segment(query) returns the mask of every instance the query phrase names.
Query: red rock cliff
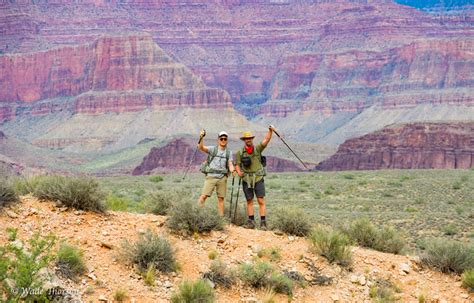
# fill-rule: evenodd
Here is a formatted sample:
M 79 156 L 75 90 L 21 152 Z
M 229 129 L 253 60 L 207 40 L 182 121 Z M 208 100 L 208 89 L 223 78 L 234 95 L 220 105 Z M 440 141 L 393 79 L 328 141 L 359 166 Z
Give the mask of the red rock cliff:
M 474 167 L 474 122 L 467 123 L 413 123 L 402 125 L 390 126 L 378 131 L 358 138 L 350 139 L 343 143 L 335 154 L 318 165 L 317 170 L 361 170 L 384 169 L 427 169 L 431 168 L 466 169 Z
M 149 174 L 155 172 L 161 172 L 185 170 L 190 163 L 196 147 L 191 146 L 183 139 L 179 138 L 171 141 L 162 147 L 153 147 L 147 155 L 143 159 L 142 163 L 133 170 L 132 175 L 138 175 Z M 292 161 L 287 160 L 271 156 L 267 156 L 267 168 L 268 172 L 301 171 L 298 165 Z M 208 157 L 202 152 L 198 151 L 191 165 L 191 171 L 197 171 L 202 162 Z

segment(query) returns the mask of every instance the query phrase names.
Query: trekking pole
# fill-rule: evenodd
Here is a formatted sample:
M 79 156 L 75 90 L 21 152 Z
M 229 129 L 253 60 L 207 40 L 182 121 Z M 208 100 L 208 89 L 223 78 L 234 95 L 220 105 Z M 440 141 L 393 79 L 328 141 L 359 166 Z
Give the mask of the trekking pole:
M 280 139 L 288 148 L 293 154 L 301 163 L 308 171 L 310 170 L 304 163 L 296 154 L 291 148 L 279 134 L 273 129 L 273 131 Z
M 198 150 L 198 148 L 197 146 L 192 157 L 186 170 L 185 171 L 184 175 L 183 176 L 182 180 L 184 180 L 186 176 L 188 171 L 189 171 L 191 165 L 194 160 Z M 202 136 L 200 136 L 200 138 L 198 142 L 198 146 L 200 144 L 202 140 L 205 135 L 205 129 L 204 131 L 204 135 Z
M 231 222 L 235 223 L 236 221 L 236 217 L 238 201 L 240 189 L 240 185 L 241 185 L 242 178 L 239 177 L 238 188 L 236 200 L 234 209 L 234 213 L 233 216 L 234 214 L 233 221 Z
M 234 187 L 235 177 L 234 175 L 232 179 L 232 184 L 230 200 L 229 217 L 230 220 L 232 218 L 232 214 L 233 196 Z

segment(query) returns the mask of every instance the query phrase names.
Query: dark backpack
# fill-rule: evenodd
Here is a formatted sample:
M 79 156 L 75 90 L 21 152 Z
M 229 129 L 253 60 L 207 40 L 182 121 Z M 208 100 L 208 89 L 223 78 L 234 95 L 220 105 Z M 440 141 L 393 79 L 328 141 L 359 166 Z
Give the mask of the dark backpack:
M 200 171 L 205 174 L 212 173 L 219 173 L 226 174 L 228 171 L 228 162 L 230 158 L 230 150 L 226 148 L 226 167 L 225 171 L 223 170 L 219 170 L 211 169 L 209 166 L 212 161 L 217 155 L 218 151 L 218 147 L 216 146 L 213 150 L 212 155 L 210 152 L 208 155 L 207 159 L 201 164 Z
M 263 156 L 261 153 L 257 152 L 256 148 L 255 147 L 254 151 L 251 156 L 247 154 L 247 156 L 243 156 L 244 152 L 246 153 L 245 147 L 241 150 L 239 151 L 241 159 L 242 166 L 245 168 L 248 168 L 251 164 L 251 158 L 254 157 L 258 157 L 256 158 L 260 161 L 261 165 L 262 163 L 263 173 L 262 173 L 265 177 L 266 173 L 266 156 Z

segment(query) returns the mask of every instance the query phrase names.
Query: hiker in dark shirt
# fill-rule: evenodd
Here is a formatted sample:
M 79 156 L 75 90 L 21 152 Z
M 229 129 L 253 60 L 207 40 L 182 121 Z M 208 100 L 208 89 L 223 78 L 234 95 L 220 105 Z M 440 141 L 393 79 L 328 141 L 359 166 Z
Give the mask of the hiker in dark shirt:
M 255 138 L 250 131 L 244 132 L 240 139 L 244 141 L 245 143 L 244 147 L 236 153 L 236 170 L 238 174 L 243 180 L 243 189 L 247 202 L 247 207 L 248 221 L 246 225 L 247 228 L 255 228 L 255 224 L 253 204 L 254 195 L 255 197 L 256 195 L 259 206 L 260 222 L 260 229 L 267 230 L 265 212 L 266 214 L 264 197 L 265 193 L 264 176 L 266 175 L 265 168 L 262 162 L 261 154 L 271 140 L 273 132 L 276 129 L 270 124 L 269 130 L 262 142 L 255 146 L 253 144 L 253 139 Z
M 226 131 L 221 131 L 218 136 L 217 146 L 204 146 L 204 139 L 200 140 L 198 147 L 203 152 L 208 153 L 208 160 L 205 171 L 206 175 L 203 189 L 198 201 L 201 206 L 204 206 L 205 200 L 212 195 L 215 188 L 216 190 L 218 201 L 218 211 L 220 215 L 224 216 L 224 203 L 227 187 L 227 179 L 229 172 L 235 174 L 235 169 L 233 164 L 232 153 L 227 147 L 228 135 Z M 204 138 L 205 134 L 204 129 L 200 133 L 201 138 Z

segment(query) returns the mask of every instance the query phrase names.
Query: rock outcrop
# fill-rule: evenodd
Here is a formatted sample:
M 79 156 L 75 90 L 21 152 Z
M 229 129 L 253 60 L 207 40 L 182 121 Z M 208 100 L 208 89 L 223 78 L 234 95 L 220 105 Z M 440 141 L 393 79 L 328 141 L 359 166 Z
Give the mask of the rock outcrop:
M 350 139 L 341 145 L 336 153 L 328 159 L 322 162 L 317 166 L 317 170 L 362 170 L 385 169 L 468 169 L 474 167 L 474 121 L 464 123 L 413 123 L 390 126 L 376 132 L 358 138 Z
M 178 138 L 171 141 L 161 147 L 153 147 L 147 155 L 143 159 L 142 163 L 133 170 L 132 175 L 144 175 L 156 172 L 162 172 L 181 171 L 187 169 L 188 165 L 192 165 L 190 171 L 197 171 L 202 162 L 206 160 L 206 155 L 198 151 L 192 163 L 190 162 L 195 151 L 195 147 L 192 146 L 182 138 Z M 272 156 L 267 156 L 267 172 L 301 171 L 301 169 L 295 162 Z

